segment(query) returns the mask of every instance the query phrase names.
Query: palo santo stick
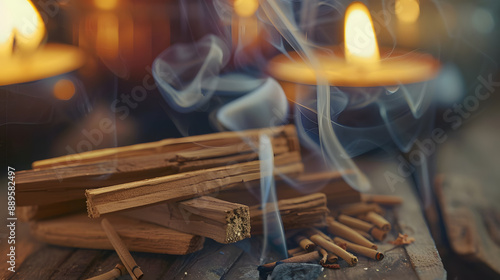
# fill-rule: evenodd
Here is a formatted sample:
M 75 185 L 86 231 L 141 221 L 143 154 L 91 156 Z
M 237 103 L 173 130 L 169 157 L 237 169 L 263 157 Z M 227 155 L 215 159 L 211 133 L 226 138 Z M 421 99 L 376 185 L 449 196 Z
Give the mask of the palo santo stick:
M 155 253 L 177 255 L 184 255 L 198 251 L 202 249 L 205 239 L 202 237 L 184 233 L 150 223 L 127 217 L 116 215 L 108 215 L 107 218 L 113 223 L 114 227 L 130 250 L 137 252 Z M 95 219 L 89 219 L 86 214 L 74 214 L 40 221 L 32 222 L 31 227 L 31 234 L 40 241 L 55 245 L 80 248 L 113 250 L 113 248 L 100 224 L 100 221 Z
M 216 192 L 224 188 L 236 184 L 260 179 L 260 161 L 249 162 L 202 170 L 183 173 L 128 183 L 96 189 L 86 190 L 85 194 L 87 198 L 87 209 L 90 217 L 98 217 L 102 214 L 148 205 L 164 201 L 174 202 L 199 196 L 209 193 Z M 275 174 L 291 174 L 298 173 L 303 171 L 303 166 L 300 162 L 300 155 L 291 153 L 283 157 L 275 157 L 275 163 L 277 166 L 275 169 Z
M 350 216 L 355 216 L 365 214 L 371 211 L 373 211 L 379 213 L 383 213 L 383 212 L 382 208 L 378 205 L 373 203 L 368 204 L 366 203 L 354 203 L 343 206 L 335 211 L 339 213 L 340 214 L 342 214 Z
M 342 214 L 340 214 L 337 218 L 338 221 L 343 224 L 351 228 L 361 230 L 365 232 L 369 232 L 374 226 L 374 225 L 359 219 L 355 218 Z
M 401 197 L 393 195 L 383 195 L 365 194 L 361 194 L 361 199 L 363 202 L 370 203 L 377 203 L 377 204 L 389 206 L 398 205 L 402 204 L 403 200 Z
M 315 234 L 311 232 L 310 233 L 309 239 L 319 246 L 335 254 L 346 261 L 349 265 L 354 266 L 356 265 L 358 261 L 357 257 L 346 251 L 337 245 L 333 243 L 328 241 L 322 237 L 318 234 Z
M 322 257 L 320 261 L 319 262 L 320 265 L 326 264 L 328 260 L 328 252 L 324 249 L 320 247 L 319 246 L 319 251 Z
M 372 249 L 364 247 L 360 245 L 356 244 L 353 243 L 338 237 L 334 237 L 334 242 L 337 244 L 346 244 L 348 250 L 355 253 L 380 261 L 384 258 L 383 254 Z
M 391 229 L 391 225 L 390 224 L 386 219 L 374 212 L 369 212 L 365 215 L 358 216 L 362 219 L 369 222 L 374 224 L 375 225 L 380 229 L 385 231 L 389 231 Z
M 102 218 L 101 225 L 109 239 L 120 259 L 129 273 L 132 279 L 136 280 L 142 278 L 143 274 L 142 270 L 140 268 L 135 261 L 128 250 L 126 246 L 112 226 L 106 218 Z
M 108 158 L 117 159 L 140 155 L 152 155 L 160 153 L 198 149 L 205 147 L 218 147 L 230 145 L 245 144 L 247 140 L 253 143 L 258 143 L 259 136 L 263 133 L 267 135 L 271 138 L 275 138 L 280 136 L 286 138 L 291 151 L 297 151 L 300 149 L 296 130 L 294 125 L 287 125 L 279 127 L 273 127 L 269 129 L 257 129 L 234 132 L 224 132 L 179 138 L 167 139 L 153 142 L 121 147 L 97 150 L 43 160 L 37 161 L 32 164 L 32 168 L 45 168 L 53 166 L 58 166 L 76 163 L 82 164 L 85 163 L 102 161 Z
M 333 234 L 347 239 L 357 244 L 370 248 L 377 249 L 377 246 L 349 227 L 336 221 L 331 217 L 327 217 L 327 226 L 328 232 L 332 233 Z
M 301 235 L 297 235 L 295 238 L 296 243 L 298 243 L 300 247 L 304 250 L 308 252 L 313 252 L 316 247 L 316 246 L 312 241 Z
M 127 274 L 127 270 L 126 269 L 123 265 L 119 264 L 117 264 L 113 269 L 107 272 L 91 278 L 86 279 L 89 280 L 114 280 L 120 277 Z
M 258 135 L 256 130 L 250 138 L 245 138 L 246 132 L 234 133 L 228 138 L 226 133 L 218 133 L 201 136 L 181 138 L 167 144 L 158 146 L 153 143 L 141 144 L 137 146 L 124 147 L 100 150 L 69 156 L 86 158 L 84 155 L 93 154 L 98 156 L 89 160 L 62 162 L 56 163 L 54 167 L 20 171 L 16 182 L 18 186 L 18 197 L 16 201 L 18 206 L 49 204 L 71 200 L 84 199 L 84 189 L 108 186 L 189 171 L 225 166 L 229 163 L 247 162 L 258 159 Z M 299 151 L 297 136 L 293 126 L 285 128 L 276 128 L 276 132 L 268 129 L 261 129 L 262 133 L 269 135 L 275 156 Z M 177 141 L 181 141 L 182 145 L 176 145 Z M 194 142 L 198 139 L 202 142 Z M 149 148 L 137 148 L 144 146 Z M 210 140 L 204 142 L 205 138 Z
M 215 198 L 207 196 L 205 196 L 175 203 L 164 203 L 147 207 L 132 210 L 123 214 L 141 220 L 150 222 L 183 232 L 210 238 L 220 243 L 233 243 L 250 237 L 250 220 L 249 207 L 245 205 L 228 202 Z
M 287 250 L 287 254 L 290 255 L 292 255 L 300 252 L 304 250 L 299 246 L 300 247 L 298 247 L 291 249 Z
M 314 262 L 318 261 L 321 257 L 318 251 L 313 251 L 302 255 L 296 256 L 276 262 L 269 263 L 262 265 L 259 266 L 258 269 L 261 272 L 268 272 L 273 270 L 275 266 L 279 263 L 305 263 Z
M 45 205 L 19 206 L 16 210 L 17 210 L 16 214 L 18 219 L 21 221 L 26 222 L 35 220 L 39 220 L 56 217 L 67 214 L 78 212 L 85 211 L 85 200 L 78 200 L 74 201 L 66 201 L 58 203 Z
M 321 226 L 325 226 L 325 220 L 329 212 L 327 207 L 326 196 L 321 193 L 316 193 L 311 195 L 301 196 L 296 198 L 279 200 L 277 203 L 283 225 L 286 230 L 309 227 Z M 251 225 L 252 235 L 262 233 L 263 227 L 263 212 L 260 205 L 255 205 L 250 207 Z M 273 208 L 269 208 L 268 212 L 273 211 Z

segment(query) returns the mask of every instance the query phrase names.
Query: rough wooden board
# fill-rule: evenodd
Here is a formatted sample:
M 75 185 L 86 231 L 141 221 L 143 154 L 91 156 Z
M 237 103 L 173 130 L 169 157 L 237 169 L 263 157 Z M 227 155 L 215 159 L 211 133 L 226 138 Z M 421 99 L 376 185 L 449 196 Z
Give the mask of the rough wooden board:
M 204 245 L 204 249 L 189 255 L 181 256 L 175 259 L 167 271 L 163 274 L 162 279 L 220 279 L 235 262 L 241 254 L 242 250 L 232 244 L 224 245 L 217 243 L 211 240 L 207 240 Z
M 498 167 L 500 163 L 500 150 L 498 146 L 500 139 L 500 130 L 491 128 L 497 127 L 500 119 L 500 112 L 492 107 L 493 111 L 488 111 L 472 123 L 453 133 L 449 133 L 448 139 L 440 148 L 438 155 L 438 169 L 439 175 L 436 180 L 435 189 L 437 196 L 450 245 L 454 252 L 470 262 L 487 266 L 498 278 L 500 273 L 500 203 L 500 189 L 498 185 L 500 178 Z
M 141 280 L 167 279 L 168 279 L 168 275 L 164 275 L 168 270 L 170 266 L 178 256 L 158 254 L 144 253 L 132 253 L 133 258 L 140 267 L 144 274 Z
M 17 223 L 16 234 L 16 271 L 20 270 L 24 261 L 33 253 L 37 251 L 41 247 L 45 245 L 35 240 L 29 233 L 29 228 L 28 224 L 24 223 Z M 2 261 L 0 264 L 0 279 L 7 279 L 15 274 L 7 270 L 10 265 L 6 261 Z M 4 236 L 0 237 L 1 242 L 0 251 L 0 255 L 7 257 L 8 252 L 10 245 L 5 241 Z
M 77 279 L 91 266 L 101 257 L 102 251 L 96 250 L 81 249 L 77 250 L 72 254 L 60 265 L 56 268 L 54 272 L 51 276 L 51 279 Z
M 29 256 L 24 262 L 19 269 L 9 280 L 17 280 L 36 279 L 38 280 L 51 279 L 51 276 L 55 273 L 57 268 L 69 258 L 76 250 L 72 248 L 53 246 L 43 246 L 37 251 Z
M 481 189 L 481 182 L 462 175 L 452 174 L 441 174 L 435 185 L 441 207 L 444 222 L 446 226 L 450 244 L 455 252 L 472 261 L 484 263 L 493 270 L 500 274 L 500 245 L 497 240 L 499 236 L 498 229 L 500 225 L 493 222 L 489 222 L 492 214 L 499 215 L 500 211 L 498 205 L 490 205 L 490 200 L 483 196 Z
M 121 263 L 121 262 L 118 256 L 114 251 L 108 250 L 100 250 L 100 254 L 88 268 L 76 279 L 83 280 L 93 277 L 108 271 L 114 268 L 116 264 Z

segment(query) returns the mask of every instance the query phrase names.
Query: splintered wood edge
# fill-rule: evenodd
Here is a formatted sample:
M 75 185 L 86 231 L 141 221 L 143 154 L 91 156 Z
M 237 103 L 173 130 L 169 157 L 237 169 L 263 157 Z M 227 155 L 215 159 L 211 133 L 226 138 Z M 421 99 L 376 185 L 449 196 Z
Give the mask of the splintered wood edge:
M 88 217 L 91 218 L 96 218 L 100 217 L 100 214 L 98 210 L 94 205 L 92 198 L 92 195 L 90 194 L 90 190 L 85 190 L 86 202 Z
M 249 206 L 243 206 L 226 212 L 227 213 L 226 220 L 226 234 L 225 243 L 233 243 L 251 237 L 251 228 L 250 215 Z

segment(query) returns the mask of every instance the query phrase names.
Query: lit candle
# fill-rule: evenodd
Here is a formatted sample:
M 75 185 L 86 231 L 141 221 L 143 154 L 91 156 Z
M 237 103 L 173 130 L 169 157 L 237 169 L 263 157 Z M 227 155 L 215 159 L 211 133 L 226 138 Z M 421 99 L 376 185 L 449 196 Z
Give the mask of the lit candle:
M 85 60 L 82 52 L 75 47 L 67 45 L 55 44 L 48 44 L 40 47 L 41 43 L 45 37 L 46 30 L 43 22 L 39 14 L 33 4 L 29 0 L 3 1 L 0 1 L 0 66 L 0 86 L 28 82 L 58 75 L 75 70 L 83 65 Z
M 339 46 L 328 48 L 328 51 L 317 51 L 315 54 L 320 64 L 320 69 L 313 69 L 294 52 L 277 56 L 270 61 L 268 68 L 271 75 L 283 81 L 309 85 L 315 85 L 317 72 L 327 79 L 330 85 L 348 87 L 364 87 L 391 86 L 422 82 L 433 79 L 439 71 L 440 63 L 429 54 L 392 49 L 383 49 L 379 50 L 370 15 L 365 5 L 355 2 L 347 8 L 345 20 L 345 40 L 343 48 Z

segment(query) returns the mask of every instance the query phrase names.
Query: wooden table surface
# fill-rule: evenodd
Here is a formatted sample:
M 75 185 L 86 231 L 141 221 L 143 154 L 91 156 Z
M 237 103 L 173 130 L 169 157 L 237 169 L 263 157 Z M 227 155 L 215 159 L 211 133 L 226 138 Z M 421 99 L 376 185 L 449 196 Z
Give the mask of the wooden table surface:
M 392 223 L 393 227 L 386 241 L 395 239 L 398 232 L 405 233 L 417 239 L 413 244 L 402 247 L 395 247 L 387 242 L 379 243 L 380 251 L 385 252 L 385 258 L 380 262 L 361 257 L 356 267 L 349 267 L 342 261 L 340 270 L 325 269 L 318 279 L 445 279 L 447 275 L 423 217 L 421 208 L 414 191 L 409 182 L 409 178 L 403 182 L 399 181 L 391 188 L 386 181 L 387 172 L 398 174 L 395 158 L 391 157 L 386 159 L 367 157 L 358 162 L 373 184 L 373 192 L 400 195 L 404 200 L 404 204 L 388 211 L 385 216 Z M 261 254 L 262 238 L 258 236 L 234 244 L 223 245 L 207 239 L 204 250 L 185 256 L 178 256 L 142 253 L 131 253 L 144 273 L 143 279 L 259 279 L 257 268 Z M 4 261 L 0 262 L 0 279 L 85 279 L 108 271 L 121 262 L 114 251 L 67 248 L 38 243 L 29 236 L 28 225 L 19 224 L 17 230 L 16 255 L 16 274 L 7 270 L 8 264 Z M 0 255 L 6 258 L 6 239 L 2 236 Z M 279 260 L 279 256 L 273 252 L 269 252 L 265 262 Z M 127 276 L 120 279 L 131 279 Z

